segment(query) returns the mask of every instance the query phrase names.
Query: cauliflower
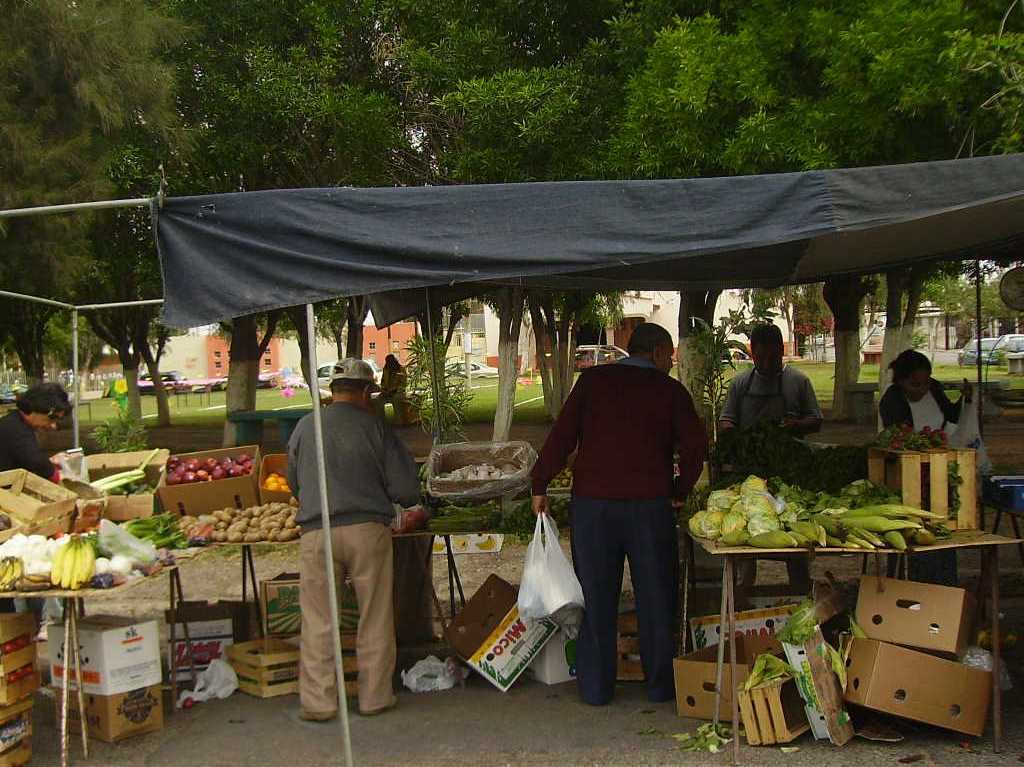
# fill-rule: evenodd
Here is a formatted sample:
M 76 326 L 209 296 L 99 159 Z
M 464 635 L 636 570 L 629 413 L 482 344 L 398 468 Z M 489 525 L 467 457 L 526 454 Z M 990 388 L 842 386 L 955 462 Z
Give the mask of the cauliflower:
M 722 532 L 723 513 L 719 511 L 704 510 L 700 511 L 693 515 L 689 521 L 689 530 L 694 536 L 713 540 L 719 538 Z
M 747 527 L 747 532 L 752 536 L 781 529 L 781 524 L 777 516 L 773 513 L 761 513 L 753 514 L 748 518 Z
M 730 490 L 717 490 L 710 493 L 707 503 L 708 510 L 726 511 L 732 508 L 735 503 L 739 500 L 738 494 Z
M 740 487 L 741 495 L 745 496 L 758 493 L 767 493 L 768 489 L 767 482 L 763 479 L 754 475 L 750 475 L 743 482 Z
M 721 533 L 723 536 L 734 532 L 743 530 L 747 525 L 747 520 L 744 515 L 734 511 L 730 511 L 724 514 L 721 525 Z

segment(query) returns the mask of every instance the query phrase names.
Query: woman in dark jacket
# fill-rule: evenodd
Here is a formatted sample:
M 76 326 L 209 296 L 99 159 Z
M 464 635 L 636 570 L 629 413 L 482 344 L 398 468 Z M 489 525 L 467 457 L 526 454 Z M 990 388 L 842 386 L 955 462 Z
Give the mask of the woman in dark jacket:
M 951 403 L 939 382 L 931 377 L 932 367 L 927 357 L 913 349 L 901 353 L 891 364 L 894 382 L 885 392 L 879 404 L 879 411 L 883 426 L 910 425 L 916 433 L 928 428 L 935 430 L 948 430 L 959 422 L 963 402 L 970 402 L 971 390 L 966 381 L 961 399 L 955 404 Z M 957 560 L 955 551 L 940 551 L 918 554 L 910 558 L 909 575 L 912 580 L 954 586 L 958 585 Z
M 948 399 L 941 384 L 931 377 L 932 365 L 926 356 L 914 350 L 908 350 L 901 353 L 890 365 L 894 382 L 884 393 L 879 403 L 879 412 L 883 427 L 906 424 L 912 426 L 915 432 L 920 432 L 927 426 L 934 430 L 946 428 L 947 424 L 958 424 L 963 401 L 970 402 L 970 386 L 965 384 L 962 398 L 955 404 Z
M 25 469 L 48 480 L 59 482 L 58 465 L 60 454 L 51 458 L 38 444 L 35 432 L 56 430 L 58 421 L 68 414 L 72 407 L 66 392 L 58 383 L 44 383 L 31 387 L 17 399 L 16 409 L 0 419 L 0 471 L 15 469 Z

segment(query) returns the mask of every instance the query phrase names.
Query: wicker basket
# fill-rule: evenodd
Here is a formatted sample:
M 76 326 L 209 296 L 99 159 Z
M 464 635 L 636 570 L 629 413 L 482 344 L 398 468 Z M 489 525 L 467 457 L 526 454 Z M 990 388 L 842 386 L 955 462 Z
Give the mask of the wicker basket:
M 507 442 L 468 442 L 434 446 L 427 460 L 426 467 L 427 492 L 434 497 L 448 500 L 465 501 L 476 501 L 518 494 L 530 486 L 530 472 L 537 458 L 536 452 L 529 443 L 521 441 Z M 499 479 L 477 480 L 441 478 L 445 474 L 464 466 L 487 464 L 496 466 L 511 465 L 516 470 L 508 476 Z

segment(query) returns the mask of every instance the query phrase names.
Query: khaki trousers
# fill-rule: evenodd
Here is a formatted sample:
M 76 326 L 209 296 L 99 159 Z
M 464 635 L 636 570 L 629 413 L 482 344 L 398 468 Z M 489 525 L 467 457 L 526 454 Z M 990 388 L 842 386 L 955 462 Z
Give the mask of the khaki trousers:
M 357 638 L 359 708 L 364 713 L 391 706 L 395 701 L 392 683 L 396 660 L 396 648 L 393 601 L 393 553 L 390 527 L 379 522 L 333 527 L 331 531 L 336 573 L 339 579 L 347 575 L 352 582 L 358 600 L 360 617 Z M 300 699 L 302 707 L 309 712 L 324 713 L 336 711 L 337 701 L 332 632 L 339 630 L 331 621 L 322 531 L 303 533 L 300 541 L 301 613 Z

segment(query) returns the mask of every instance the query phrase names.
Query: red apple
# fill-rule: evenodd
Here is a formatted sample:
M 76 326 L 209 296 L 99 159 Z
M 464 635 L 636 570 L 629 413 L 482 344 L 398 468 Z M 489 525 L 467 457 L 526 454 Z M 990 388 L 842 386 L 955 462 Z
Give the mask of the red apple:
M 211 457 L 206 459 L 205 464 L 205 468 L 209 471 L 216 467 L 219 464 L 216 458 Z
M 251 463 L 252 459 L 247 453 L 242 453 L 236 458 L 237 462 L 242 463 Z
M 167 474 L 166 479 L 166 485 L 178 485 L 181 481 L 181 475 L 172 472 Z
M 243 470 L 239 466 L 235 465 L 228 469 L 228 475 L 231 477 L 237 477 L 243 475 Z
M 191 472 L 197 471 L 200 467 L 199 461 L 193 458 L 188 460 L 185 464 L 186 471 Z
M 183 483 L 193 483 L 197 481 L 197 474 L 192 471 L 187 471 L 182 478 Z
M 223 479 L 226 475 L 225 471 L 222 467 L 218 466 L 210 472 L 210 477 L 214 480 L 218 480 Z
M 197 471 L 196 470 L 195 474 L 197 481 L 206 481 L 210 479 L 210 473 L 204 469 L 201 469 Z

